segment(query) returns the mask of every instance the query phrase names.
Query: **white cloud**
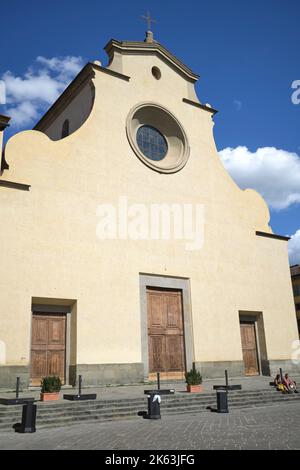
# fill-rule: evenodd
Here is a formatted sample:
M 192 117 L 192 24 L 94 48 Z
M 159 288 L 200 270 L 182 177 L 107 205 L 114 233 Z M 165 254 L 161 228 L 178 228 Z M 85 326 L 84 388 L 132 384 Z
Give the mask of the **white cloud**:
M 56 77 L 53 78 L 46 73 L 39 72 L 39 75 L 35 75 L 27 73 L 22 77 L 16 77 L 10 72 L 6 72 L 2 77 L 6 85 L 7 103 L 12 104 L 19 103 L 23 100 L 37 100 L 50 103 L 57 97 L 59 90 L 63 87 L 63 83 L 59 81 Z
M 27 123 L 37 119 L 38 115 L 38 111 L 36 107 L 29 101 L 23 101 L 22 103 L 18 104 L 14 107 L 10 108 L 10 117 L 12 118 L 12 122 L 16 122 L 18 126 L 26 126 Z
M 254 152 L 250 152 L 246 146 L 239 146 L 235 148 L 226 148 L 219 152 L 223 164 L 237 184 L 243 189 L 252 188 L 258 191 L 265 199 L 272 209 L 281 210 L 286 208 L 293 204 L 300 204 L 300 159 L 298 155 L 294 153 L 272 147 L 267 147 L 259 148 Z
M 55 57 L 48 59 L 42 56 L 37 56 L 36 61 L 44 65 L 46 68 L 58 73 L 60 78 L 63 79 L 66 77 L 66 79 L 76 75 L 82 67 L 82 61 L 83 63 L 82 57 L 78 56 L 79 57 L 73 56 L 67 56 L 62 59 Z
M 290 262 L 291 265 L 298 264 L 300 264 L 300 229 L 298 229 L 295 234 L 291 236 L 291 238 L 288 243 L 289 256 Z
M 5 84 L 6 90 L 6 107 L 5 112 L 12 117 L 11 125 L 20 128 L 32 125 L 58 97 L 83 66 L 83 58 L 73 56 L 46 58 L 39 55 L 34 62 L 22 76 L 16 76 L 10 71 L 5 72 L 1 77 Z

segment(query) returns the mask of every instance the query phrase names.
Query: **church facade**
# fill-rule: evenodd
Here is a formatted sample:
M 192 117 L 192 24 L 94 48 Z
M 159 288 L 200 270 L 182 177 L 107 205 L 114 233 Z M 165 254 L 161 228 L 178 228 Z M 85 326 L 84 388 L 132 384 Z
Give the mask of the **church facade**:
M 60 375 L 64 383 L 74 383 L 76 375 L 81 373 L 85 384 L 135 383 L 150 379 L 158 372 L 166 379 L 181 379 L 194 363 L 204 377 L 222 377 L 226 368 L 230 376 L 273 374 L 281 367 L 290 372 L 299 371 L 299 366 L 291 361 L 293 341 L 298 338 L 287 252 L 287 238 L 273 234 L 269 224 L 269 211 L 262 197 L 256 191 L 239 189 L 223 167 L 217 152 L 213 135 L 213 108 L 200 102 L 195 91 L 197 75 L 154 39 L 149 30 L 145 42 L 110 41 L 105 48 L 110 60 L 106 68 L 99 62 L 88 63 L 33 129 L 16 134 L 8 142 L 2 157 L 0 183 L 1 245 L 0 280 L 1 301 L 0 320 L 0 388 L 12 387 L 18 375 L 24 384 L 38 385 L 44 375 Z M 10 118 L 0 116 L 0 136 L 8 124 Z

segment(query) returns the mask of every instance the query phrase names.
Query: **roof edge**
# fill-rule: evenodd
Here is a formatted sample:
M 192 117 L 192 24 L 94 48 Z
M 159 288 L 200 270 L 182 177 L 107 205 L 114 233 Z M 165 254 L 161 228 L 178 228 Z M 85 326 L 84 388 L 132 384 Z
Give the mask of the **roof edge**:
M 60 95 L 57 99 L 50 107 L 36 124 L 33 128 L 33 130 L 43 131 L 55 118 L 55 110 L 58 109 L 59 110 L 72 100 L 74 95 L 78 89 L 87 80 L 92 77 L 94 73 L 93 68 L 93 64 L 87 63 L 76 76 L 67 87 Z
M 155 41 L 151 42 L 127 41 L 120 41 L 112 39 L 103 47 L 110 59 L 112 59 L 114 51 L 117 50 L 122 52 L 129 53 L 134 51 L 138 51 L 146 53 L 156 53 L 161 56 L 170 63 L 178 69 L 191 81 L 195 82 L 199 79 L 199 75 L 195 73 L 187 66 L 180 60 L 163 46 L 159 43 Z
M 290 237 L 288 237 L 280 235 L 267 232 L 257 231 L 256 230 L 256 235 L 259 236 L 270 238 L 286 241 L 290 240 Z

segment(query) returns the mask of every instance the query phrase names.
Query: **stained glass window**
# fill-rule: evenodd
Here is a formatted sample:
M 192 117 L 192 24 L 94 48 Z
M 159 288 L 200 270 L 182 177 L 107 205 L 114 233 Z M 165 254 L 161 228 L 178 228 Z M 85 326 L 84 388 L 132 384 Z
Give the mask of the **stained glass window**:
M 167 141 L 164 137 L 158 130 L 151 126 L 147 125 L 143 125 L 138 129 L 136 138 L 138 146 L 145 156 L 152 160 L 156 161 L 160 161 L 166 156 L 168 149 Z

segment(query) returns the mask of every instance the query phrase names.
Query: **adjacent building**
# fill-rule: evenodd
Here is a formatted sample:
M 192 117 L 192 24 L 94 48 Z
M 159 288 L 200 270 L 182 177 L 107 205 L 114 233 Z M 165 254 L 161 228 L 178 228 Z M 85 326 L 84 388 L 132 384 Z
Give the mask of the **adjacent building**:
M 295 306 L 297 322 L 299 335 L 300 337 L 300 265 L 294 265 L 290 267 L 291 273 L 291 274 L 294 298 L 295 302 Z

